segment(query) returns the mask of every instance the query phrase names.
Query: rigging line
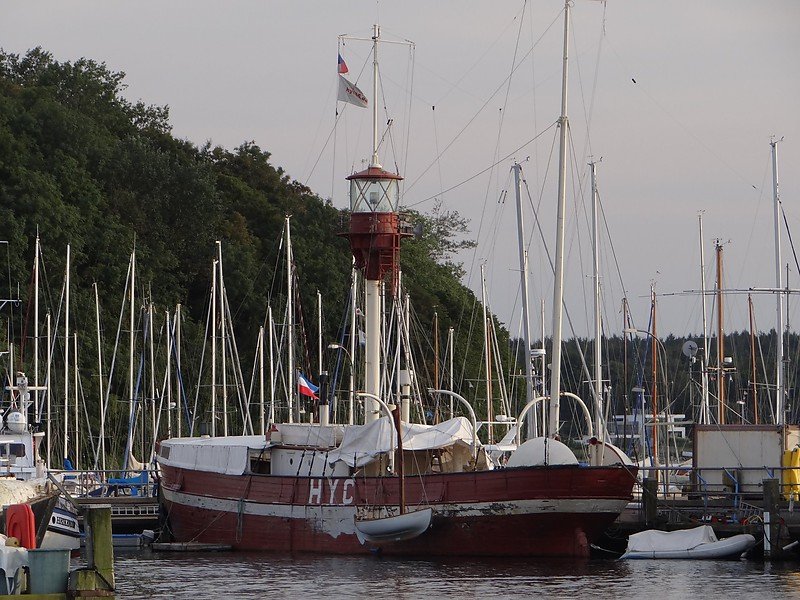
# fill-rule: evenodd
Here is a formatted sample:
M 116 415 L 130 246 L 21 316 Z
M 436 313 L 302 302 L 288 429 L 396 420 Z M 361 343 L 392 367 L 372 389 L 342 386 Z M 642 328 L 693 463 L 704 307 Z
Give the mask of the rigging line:
M 439 160 L 443 154 L 449 150 L 449 149 L 472 124 L 488 105 L 491 100 L 499 93 L 506 83 L 506 77 L 490 95 L 478 110 L 447 145 L 437 157 L 422 172 L 405 190 L 405 194 L 416 185 L 432 167 L 436 160 Z M 559 13 L 519 62 L 512 72 L 519 68 L 532 53 L 534 49 L 552 27 L 559 19 L 563 8 Z
M 782 214 L 789 242 L 791 247 L 797 270 L 800 272 L 800 263 L 798 263 L 798 259 L 796 250 L 793 241 L 787 218 L 782 202 L 778 200 L 781 213 Z M 787 279 L 787 288 L 788 286 L 788 277 Z
M 741 174 L 741 173 L 728 163 L 703 142 L 703 140 L 679 120 L 660 103 L 654 96 L 649 93 L 639 79 L 633 81 L 636 88 L 650 100 L 653 104 L 673 121 L 700 146 L 732 173 L 743 183 L 749 188 L 755 190 L 759 190 L 756 186 L 747 181 Z M 630 73 L 631 71 L 623 61 L 621 57 L 609 40 L 607 41 L 612 51 L 619 61 L 623 69 Z
M 454 84 L 442 77 L 436 72 L 422 65 L 420 66 L 442 81 L 448 84 L 449 87 L 443 95 L 436 99 L 435 104 L 440 104 L 451 94 L 454 89 L 480 100 L 478 96 L 467 90 L 458 87 L 466 77 L 474 73 L 475 69 L 484 59 L 500 40 L 505 39 L 507 30 L 511 28 L 518 17 L 515 15 L 506 25 L 498 35 L 477 59 L 473 61 Z
M 591 137 L 591 124 L 596 94 L 604 34 L 605 30 L 606 15 L 607 3 L 603 1 L 603 15 L 601 21 L 601 34 L 599 40 L 591 91 L 589 98 L 588 111 L 584 95 L 583 80 L 581 69 L 580 56 L 577 52 L 576 28 L 572 28 L 571 32 L 573 40 L 573 45 L 576 49 L 575 61 L 585 121 L 586 121 L 586 131 L 585 146 L 583 158 L 592 155 Z
M 527 2 L 523 2 L 522 17 L 520 19 L 519 26 L 515 43 L 510 72 L 506 80 L 506 88 L 502 106 L 499 112 L 500 119 L 499 120 L 496 141 L 493 155 L 495 160 L 499 151 L 502 132 L 505 117 L 505 113 L 508 103 L 512 79 L 516 66 L 516 62 L 524 17 L 524 13 Z M 484 199 L 484 203 L 488 199 L 492 178 L 491 174 L 487 182 L 487 187 Z
M 413 203 L 404 205 L 408 209 L 419 205 L 434 199 L 441 194 L 447 193 L 462 186 L 489 171 L 499 164 L 507 160 L 513 156 L 518 152 L 535 141 L 545 133 L 558 124 L 558 120 L 554 122 L 544 130 L 487 167 L 469 177 L 437 194 Z M 419 177 L 415 182 L 418 181 Z
M 406 124 L 405 149 L 402 166 L 404 171 L 407 167 L 411 136 L 411 126 L 413 111 L 412 105 L 414 92 L 414 81 L 416 57 L 415 48 L 415 44 L 411 43 L 409 47 L 409 51 L 411 67 L 411 71 L 408 98 L 408 104 L 406 108 Z M 405 190 L 401 181 L 401 193 Z

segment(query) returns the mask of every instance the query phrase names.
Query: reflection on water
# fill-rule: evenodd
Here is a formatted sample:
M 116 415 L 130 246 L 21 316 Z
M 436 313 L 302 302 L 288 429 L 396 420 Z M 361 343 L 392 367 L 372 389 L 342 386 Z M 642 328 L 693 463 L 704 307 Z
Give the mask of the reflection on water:
M 732 599 L 742 597 L 781 598 L 800 597 L 800 575 L 796 564 L 775 565 L 741 561 L 659 561 L 474 559 L 406 560 L 373 557 L 283 556 L 255 553 L 154 553 L 143 552 L 118 552 L 115 560 L 118 598 L 275 598 L 356 598 L 366 600 L 387 597 L 400 599 L 431 598 L 512 598 L 544 596 L 552 598 L 576 598 L 587 591 L 602 598 L 659 598 L 704 600 L 700 595 Z

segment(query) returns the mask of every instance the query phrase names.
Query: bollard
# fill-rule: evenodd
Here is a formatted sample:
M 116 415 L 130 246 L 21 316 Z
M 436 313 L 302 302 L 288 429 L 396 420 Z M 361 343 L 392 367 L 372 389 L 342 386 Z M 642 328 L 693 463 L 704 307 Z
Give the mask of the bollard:
M 642 503 L 645 521 L 646 526 L 651 527 L 655 524 L 657 516 L 657 495 L 658 481 L 654 478 L 644 478 L 642 488 Z
M 779 539 L 780 527 L 779 496 L 780 492 L 779 487 L 779 481 L 773 478 L 763 480 L 763 505 L 764 515 L 763 519 L 764 537 L 764 556 L 765 560 L 770 560 L 778 558 L 780 551 Z
M 69 592 L 74 596 L 88 597 L 95 596 L 113 596 L 115 587 L 113 558 L 113 549 L 110 505 L 96 505 L 87 507 L 84 516 L 84 526 L 86 534 L 86 548 L 87 568 L 72 571 L 70 578 Z

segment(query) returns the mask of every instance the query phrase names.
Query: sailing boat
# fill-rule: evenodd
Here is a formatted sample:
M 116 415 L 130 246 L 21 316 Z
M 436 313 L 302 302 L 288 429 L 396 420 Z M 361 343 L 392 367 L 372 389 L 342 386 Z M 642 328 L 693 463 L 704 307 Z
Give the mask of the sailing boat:
M 320 411 L 320 423 L 274 423 L 266 436 L 250 436 L 170 439 L 162 442 L 158 453 L 163 501 L 170 531 L 177 542 L 227 543 L 235 549 L 350 554 L 368 553 L 379 547 L 384 554 L 423 556 L 444 555 L 489 556 L 588 556 L 591 543 L 615 520 L 631 498 L 637 469 L 619 464 L 608 466 L 581 466 L 568 447 L 555 439 L 556 427 L 550 427 L 551 437 L 529 440 L 512 453 L 507 468 L 491 468 L 486 451 L 477 441 L 475 414 L 468 402 L 453 391 L 430 390 L 462 402 L 471 418 L 456 417 L 434 426 L 401 421 L 397 416 L 403 397 L 392 407 L 381 395 L 381 284 L 387 277 L 396 282 L 402 233 L 399 215 L 399 175 L 385 170 L 378 161 L 377 102 L 373 103 L 373 157 L 367 169 L 349 176 L 351 218 L 348 236 L 356 267 L 363 271 L 365 290 L 365 389 L 357 394 L 365 402 L 365 424 L 351 425 L 330 424 L 327 411 Z M 558 325 L 555 345 L 560 353 L 563 270 L 563 221 L 561 217 L 554 323 Z M 377 98 L 379 26 L 373 28 L 373 98 Z M 562 160 L 566 160 L 566 96 L 562 102 Z M 553 398 L 559 398 L 558 359 L 553 355 Z M 565 171 L 562 163 L 559 216 L 563 217 Z M 320 402 L 329 398 L 326 380 L 320 380 Z M 565 77 L 569 7 L 565 6 Z

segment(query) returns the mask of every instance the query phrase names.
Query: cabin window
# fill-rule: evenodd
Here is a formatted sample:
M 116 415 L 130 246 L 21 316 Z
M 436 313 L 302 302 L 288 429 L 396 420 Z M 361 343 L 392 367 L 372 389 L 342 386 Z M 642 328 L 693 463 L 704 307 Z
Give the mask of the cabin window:
M 9 444 L 4 444 L 2 447 L 3 455 L 10 458 L 12 457 L 17 458 L 26 456 L 26 449 L 24 444 L 18 443 L 11 443 Z

